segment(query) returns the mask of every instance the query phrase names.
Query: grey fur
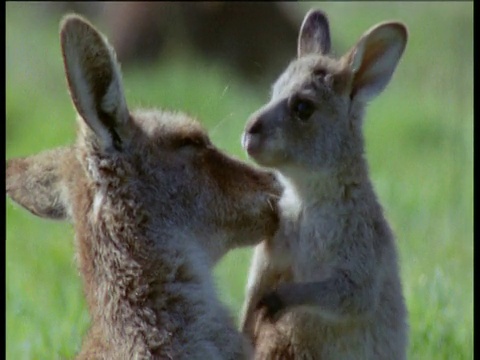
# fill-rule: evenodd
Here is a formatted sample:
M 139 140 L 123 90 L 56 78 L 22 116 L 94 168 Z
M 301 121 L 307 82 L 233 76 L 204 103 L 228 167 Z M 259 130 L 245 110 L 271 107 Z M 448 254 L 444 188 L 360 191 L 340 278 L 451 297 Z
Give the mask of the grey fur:
M 258 245 L 255 250 L 250 272 L 242 318 L 242 331 L 251 338 L 255 346 L 256 359 L 405 359 L 407 346 L 407 312 L 403 297 L 394 238 L 372 186 L 364 153 L 362 122 L 367 102 L 381 92 L 389 81 L 405 48 L 407 37 L 406 27 L 400 22 L 384 22 L 373 27 L 364 34 L 353 48 L 338 60 L 326 55 L 320 45 L 310 41 L 325 41 L 325 19 L 320 27 L 311 24 L 313 11 L 304 20 L 299 39 L 299 48 L 304 49 L 279 78 L 274 85 L 270 102 L 253 114 L 247 124 L 243 137 L 243 144 L 250 157 L 259 164 L 275 169 L 285 188 L 280 204 L 280 228 L 275 237 Z M 305 34 L 305 23 L 311 30 Z

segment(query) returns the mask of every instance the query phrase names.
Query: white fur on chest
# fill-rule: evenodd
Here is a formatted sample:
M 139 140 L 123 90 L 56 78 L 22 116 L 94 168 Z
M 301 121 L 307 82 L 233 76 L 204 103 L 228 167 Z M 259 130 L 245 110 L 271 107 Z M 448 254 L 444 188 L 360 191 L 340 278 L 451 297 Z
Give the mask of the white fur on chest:
M 279 203 L 281 211 L 281 223 L 274 242 L 273 256 L 278 262 L 281 258 L 291 264 L 295 281 L 318 281 L 328 277 L 335 263 L 335 257 L 331 252 L 331 248 L 341 235 L 342 231 L 341 221 L 338 220 L 337 210 L 332 206 L 307 206 L 290 187 L 286 189 Z

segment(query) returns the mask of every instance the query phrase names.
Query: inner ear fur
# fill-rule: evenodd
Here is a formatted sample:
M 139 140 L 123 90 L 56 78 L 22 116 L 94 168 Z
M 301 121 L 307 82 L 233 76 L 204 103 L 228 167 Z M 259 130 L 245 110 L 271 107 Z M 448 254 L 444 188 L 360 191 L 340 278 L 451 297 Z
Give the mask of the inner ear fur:
M 68 15 L 61 21 L 60 36 L 62 52 L 68 85 L 74 105 L 82 119 L 93 131 L 105 149 L 112 148 L 120 150 L 122 145 L 123 139 L 128 133 L 125 128 L 130 119 L 123 90 L 120 68 L 114 51 L 104 36 L 95 29 L 88 21 L 77 15 Z
M 319 10 L 310 10 L 305 17 L 301 26 L 298 39 L 297 52 L 297 56 L 300 57 L 310 54 L 315 53 L 326 55 L 330 52 L 331 42 L 328 18 L 325 13 Z
M 345 57 L 353 74 L 352 97 L 362 101 L 367 101 L 381 93 L 389 82 L 397 66 L 406 46 L 408 35 L 406 26 L 400 22 L 383 22 L 369 29 L 359 40 L 353 48 L 349 51 Z

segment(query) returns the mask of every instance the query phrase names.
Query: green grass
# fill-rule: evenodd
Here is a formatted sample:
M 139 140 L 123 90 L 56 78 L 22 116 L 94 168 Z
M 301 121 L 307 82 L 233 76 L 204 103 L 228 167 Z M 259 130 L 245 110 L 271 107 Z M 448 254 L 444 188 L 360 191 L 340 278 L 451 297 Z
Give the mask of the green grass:
M 367 154 L 375 187 L 397 236 L 405 295 L 410 315 L 410 359 L 473 359 L 473 3 L 375 3 L 318 3 L 330 16 L 334 48 L 339 55 L 351 46 L 369 26 L 386 19 L 400 19 L 408 24 L 410 36 L 406 52 L 390 85 L 385 92 L 369 106 L 365 123 Z M 89 322 L 74 256 L 73 233 L 70 225 L 37 218 L 6 200 L 6 359 L 55 359 L 72 357 L 78 350 Z M 8 3 L 6 10 L 6 157 L 24 156 L 73 141 L 75 137 L 75 114 L 66 88 L 58 38 L 58 16 L 45 17 L 38 4 L 20 4 Z M 127 99 L 131 107 L 150 106 L 184 110 L 200 119 L 210 132 L 213 142 L 230 153 L 246 160 L 239 139 L 247 117 L 267 99 L 269 89 L 252 89 L 229 71 L 195 56 L 177 57 L 161 60 L 155 67 L 127 70 L 124 77 Z M 241 305 L 251 249 L 233 251 L 220 263 L 215 272 L 220 296 L 236 315 Z M 303 12 L 313 4 L 297 4 L 300 22 Z

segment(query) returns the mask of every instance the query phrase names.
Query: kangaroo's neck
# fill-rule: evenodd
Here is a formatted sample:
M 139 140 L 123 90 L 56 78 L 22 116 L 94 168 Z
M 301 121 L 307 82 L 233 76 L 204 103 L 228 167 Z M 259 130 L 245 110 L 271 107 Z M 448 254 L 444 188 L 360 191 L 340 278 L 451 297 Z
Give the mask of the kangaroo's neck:
M 297 199 L 303 206 L 329 204 L 335 204 L 338 206 L 349 203 L 351 199 L 360 196 L 371 196 L 372 187 L 368 172 L 368 166 L 363 156 L 357 156 L 342 162 L 342 166 L 326 169 L 288 169 L 279 173 L 279 178 L 285 186 L 288 195 Z
M 174 346 L 168 342 L 175 341 L 168 334 L 177 333 L 185 321 L 182 311 L 167 313 L 165 309 L 172 307 L 172 303 L 181 304 L 180 309 L 193 308 L 188 291 L 180 290 L 208 283 L 208 271 L 191 260 L 187 246 L 196 242 L 184 239 L 189 234 L 175 234 L 179 238 L 174 241 L 170 238 L 162 240 L 167 234 L 157 234 L 158 238 L 152 239 L 147 219 L 142 219 L 141 208 L 124 194 L 125 198 L 93 191 L 91 187 L 87 186 L 75 195 L 76 201 L 74 218 L 78 259 L 92 322 L 92 328 L 89 334 L 89 341 L 95 341 L 105 347 L 137 348 L 139 353 L 160 347 L 167 348 Z M 203 261 L 201 252 L 196 249 L 189 249 L 199 258 L 198 263 L 209 264 L 208 260 Z M 160 250 L 156 247 L 166 247 Z
M 187 326 L 190 314 L 185 309 L 193 309 L 190 288 L 198 288 L 200 284 L 205 284 L 205 271 L 195 267 L 187 256 L 182 256 L 181 250 L 165 249 L 161 257 L 145 259 L 145 254 L 133 254 L 119 247 L 118 243 L 121 239 L 118 234 L 102 234 L 100 238 L 98 232 L 90 245 L 91 258 L 83 259 L 82 270 L 85 291 L 89 303 L 92 326 L 89 337 L 96 336 L 103 347 L 109 348 L 113 347 L 137 349 L 132 353 L 145 353 L 149 355 L 177 347 L 171 335 L 183 331 L 182 326 Z M 200 301 L 195 297 L 193 301 Z

